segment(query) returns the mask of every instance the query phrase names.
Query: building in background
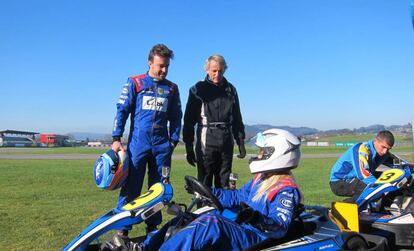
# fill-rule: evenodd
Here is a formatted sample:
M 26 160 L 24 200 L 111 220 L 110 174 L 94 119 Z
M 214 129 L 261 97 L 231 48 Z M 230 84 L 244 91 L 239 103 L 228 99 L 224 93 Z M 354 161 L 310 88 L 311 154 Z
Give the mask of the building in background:
M 0 147 L 33 147 L 37 146 L 36 139 L 36 135 L 40 134 L 36 132 L 21 131 L 15 130 L 2 130 L 4 131 L 0 131 Z
M 40 134 L 40 139 L 39 139 L 41 146 L 54 147 L 64 146 L 68 146 L 69 138 L 69 137 L 65 135 L 51 134 Z

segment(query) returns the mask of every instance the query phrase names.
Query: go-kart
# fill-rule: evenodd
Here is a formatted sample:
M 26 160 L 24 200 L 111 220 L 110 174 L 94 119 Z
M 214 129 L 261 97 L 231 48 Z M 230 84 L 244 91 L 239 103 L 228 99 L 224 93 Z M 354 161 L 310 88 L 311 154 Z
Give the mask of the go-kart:
M 163 176 L 164 182 L 157 183 L 150 187 L 148 191 L 129 203 L 119 208 L 114 208 L 107 212 L 88 226 L 66 246 L 62 250 L 66 251 L 75 250 L 101 250 L 105 249 L 105 243 L 101 242 L 99 238 L 109 231 L 122 228 L 122 227 L 141 223 L 142 222 L 156 213 L 162 210 L 165 205 L 169 204 L 173 196 L 173 188 L 169 181 L 170 169 L 168 166 L 163 169 Z
M 133 201 L 120 208 L 112 209 L 95 221 L 70 242 L 63 250 L 121 250 L 107 241 L 100 242 L 99 237 L 111 230 L 118 229 L 123 226 L 140 223 L 162 209 L 166 204 L 168 207 L 167 212 L 176 216 L 176 223 L 168 228 L 165 239 L 170 237 L 199 215 L 212 210 L 216 210 L 224 216 L 230 219 L 235 219 L 236 213 L 223 207 L 219 200 L 213 195 L 209 189 L 192 176 L 185 176 L 186 186 L 195 194 L 189 206 L 172 202 L 173 190 L 171 185 L 166 177 L 164 182 L 153 185 L 147 193 L 143 194 Z M 386 250 L 386 240 L 380 236 L 366 235 L 350 232 L 341 232 L 338 226 L 332 221 L 327 208 L 316 206 L 304 206 L 297 213 L 286 236 L 280 239 L 268 239 L 249 248 L 248 250 Z M 194 206 L 201 204 L 206 206 L 193 211 Z M 128 245 L 123 250 L 133 249 L 135 245 Z M 142 240 L 142 237 L 131 238 L 132 243 L 137 240 Z
M 356 201 L 359 219 L 359 231 L 363 233 L 369 233 L 386 237 L 389 245 L 391 249 L 404 248 L 414 248 L 414 219 L 413 215 L 414 209 L 414 201 L 412 200 L 414 179 L 413 174 L 414 165 L 405 160 L 397 155 L 393 155 L 385 166 L 382 166 L 382 171 L 377 179 L 374 183 L 367 186 Z

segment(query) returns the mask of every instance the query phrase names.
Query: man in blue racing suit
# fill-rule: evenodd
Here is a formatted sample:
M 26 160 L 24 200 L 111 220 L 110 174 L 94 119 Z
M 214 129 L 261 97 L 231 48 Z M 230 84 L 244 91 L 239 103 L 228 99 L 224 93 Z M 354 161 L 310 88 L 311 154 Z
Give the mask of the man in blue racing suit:
M 120 207 L 131 201 L 140 195 L 145 174 L 146 166 L 148 163 L 148 186 L 161 181 L 163 166 L 170 166 L 171 162 L 171 155 L 178 141 L 181 128 L 181 122 L 182 114 L 179 93 L 177 85 L 166 79 L 170 60 L 173 56 L 173 52 L 169 48 L 162 44 L 158 44 L 151 49 L 148 59 L 149 71 L 145 74 L 137 76 L 129 77 L 127 82 L 124 86 L 121 95 L 117 104 L 117 110 L 112 133 L 113 141 L 112 148 L 114 151 L 125 150 L 121 143 L 121 138 L 124 132 L 125 125 L 129 115 L 131 123 L 127 150 L 128 154 L 127 164 L 129 165 L 129 174 L 125 184 L 121 190 L 118 202 L 118 206 Z M 147 231 L 151 231 L 155 229 L 157 225 L 161 223 L 161 213 L 147 221 Z M 127 235 L 127 230 L 122 233 Z
M 351 196 L 346 201 L 351 202 L 355 202 L 356 200 L 368 184 L 375 183 L 376 177 L 374 176 L 376 168 L 387 160 L 390 156 L 389 150 L 391 149 L 394 144 L 394 135 L 389 131 L 385 130 L 379 132 L 374 139 L 367 142 L 357 144 L 348 149 L 336 162 L 332 168 L 330 178 L 330 186 L 333 193 L 339 196 Z
M 273 129 L 266 131 L 258 137 L 256 144 L 260 149 L 258 156 L 252 160 L 249 166 L 252 173 L 256 174 L 253 179 L 238 190 L 234 190 L 218 188 L 213 188 L 212 192 L 222 204 L 226 208 L 239 211 L 235 220 L 228 219 L 215 210 L 201 215 L 181 229 L 164 243 L 164 237 L 168 228 L 176 223 L 178 218 L 174 219 L 168 223 L 153 236 L 146 239 L 141 245 L 142 250 L 204 250 L 208 247 L 213 250 L 240 250 L 245 249 L 268 238 L 280 238 L 285 235 L 295 214 L 301 199 L 301 194 L 290 170 L 298 165 L 300 157 L 300 142 L 298 138 L 285 130 Z

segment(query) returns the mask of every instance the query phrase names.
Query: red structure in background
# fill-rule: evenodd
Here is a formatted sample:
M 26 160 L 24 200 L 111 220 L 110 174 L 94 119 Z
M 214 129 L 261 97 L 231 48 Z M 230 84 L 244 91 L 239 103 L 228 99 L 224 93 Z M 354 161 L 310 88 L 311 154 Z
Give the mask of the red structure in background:
M 64 135 L 50 134 L 40 134 L 40 143 L 44 144 L 48 146 L 65 146 L 65 140 L 66 142 L 69 138 L 69 137 Z

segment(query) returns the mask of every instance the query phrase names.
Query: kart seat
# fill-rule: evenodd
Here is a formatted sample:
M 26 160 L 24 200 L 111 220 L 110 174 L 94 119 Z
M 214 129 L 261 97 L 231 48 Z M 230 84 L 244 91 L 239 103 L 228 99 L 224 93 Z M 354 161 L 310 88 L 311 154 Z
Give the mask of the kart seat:
M 311 234 L 317 227 L 315 223 L 311 222 L 304 222 L 300 216 L 301 213 L 304 212 L 305 208 L 303 204 L 299 204 L 295 211 L 294 217 L 285 236 L 282 238 L 270 238 L 266 239 L 261 242 L 254 245 L 244 251 L 249 251 L 260 250 L 271 247 L 291 241 L 299 238 L 305 235 Z

